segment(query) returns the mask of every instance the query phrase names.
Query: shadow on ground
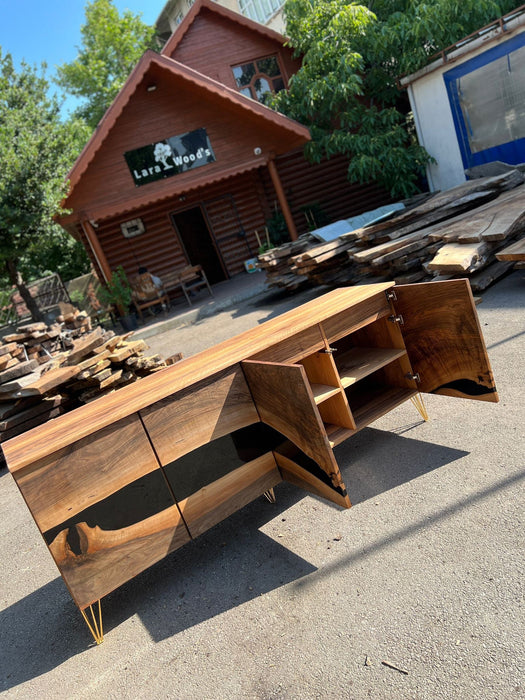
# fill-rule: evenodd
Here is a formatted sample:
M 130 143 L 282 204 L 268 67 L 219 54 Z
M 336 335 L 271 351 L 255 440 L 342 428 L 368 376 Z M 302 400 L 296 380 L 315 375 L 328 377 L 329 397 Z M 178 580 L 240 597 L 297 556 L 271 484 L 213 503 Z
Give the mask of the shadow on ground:
M 263 498 L 257 500 L 122 586 L 103 600 L 103 614 L 105 635 L 136 613 L 153 640 L 158 642 L 286 584 L 298 584 L 306 577 L 317 572 L 314 566 L 259 530 L 265 524 L 278 517 L 304 497 L 304 492 L 284 482 L 277 488 L 277 504 L 270 504 Z M 1 690 L 6 690 L 47 672 L 87 649 L 91 642 L 89 634 L 61 579 L 57 578 L 4 610 L 0 614 L 0 646 L 3 650 Z M 352 503 L 360 503 L 462 457 L 465 452 L 374 429 L 366 429 L 337 449 L 336 453 Z

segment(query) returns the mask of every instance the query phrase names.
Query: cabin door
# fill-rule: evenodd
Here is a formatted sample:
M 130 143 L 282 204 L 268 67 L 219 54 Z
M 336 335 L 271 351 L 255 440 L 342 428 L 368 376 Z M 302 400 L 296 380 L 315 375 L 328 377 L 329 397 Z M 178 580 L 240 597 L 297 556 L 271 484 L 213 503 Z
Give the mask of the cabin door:
M 200 207 L 195 207 L 184 211 L 172 213 L 171 220 L 178 234 L 189 264 L 194 265 L 201 265 L 205 272 L 209 282 L 213 284 L 222 281 L 227 278 L 218 250 L 205 218 Z

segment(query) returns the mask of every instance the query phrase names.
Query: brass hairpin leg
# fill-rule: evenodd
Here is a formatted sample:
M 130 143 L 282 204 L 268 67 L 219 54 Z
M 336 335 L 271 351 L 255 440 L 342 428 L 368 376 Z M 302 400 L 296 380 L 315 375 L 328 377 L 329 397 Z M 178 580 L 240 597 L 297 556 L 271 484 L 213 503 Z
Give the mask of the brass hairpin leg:
M 419 393 L 411 398 L 411 401 L 424 420 L 425 421 L 429 421 L 429 416 L 424 403 L 421 393 Z
M 272 503 L 276 503 L 276 498 L 275 496 L 274 489 L 272 488 L 265 492 L 264 491 L 264 495 L 269 502 Z
M 102 617 L 101 606 L 101 602 L 102 601 L 98 600 L 98 621 L 96 616 L 92 605 L 89 606 L 89 608 L 92 620 L 92 625 L 90 622 L 86 614 L 85 610 L 80 610 L 81 613 L 97 645 L 101 644 L 104 640 L 103 634 Z

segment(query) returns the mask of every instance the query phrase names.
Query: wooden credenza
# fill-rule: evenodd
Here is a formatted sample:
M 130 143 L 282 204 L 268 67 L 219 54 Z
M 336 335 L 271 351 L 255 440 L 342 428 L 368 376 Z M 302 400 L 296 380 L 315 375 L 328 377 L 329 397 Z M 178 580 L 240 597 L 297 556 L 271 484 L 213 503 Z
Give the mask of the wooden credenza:
M 83 611 L 112 590 L 285 480 L 347 508 L 350 503 L 332 448 L 400 404 L 425 392 L 497 402 L 496 390 L 468 280 L 400 286 L 384 283 L 335 290 L 212 348 L 4 443 L 6 461 L 77 606 Z

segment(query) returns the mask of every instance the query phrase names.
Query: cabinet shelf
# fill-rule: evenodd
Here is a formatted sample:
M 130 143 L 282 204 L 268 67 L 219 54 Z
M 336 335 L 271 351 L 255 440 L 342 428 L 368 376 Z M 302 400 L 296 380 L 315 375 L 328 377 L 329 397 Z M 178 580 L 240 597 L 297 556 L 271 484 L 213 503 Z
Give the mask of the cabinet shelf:
M 315 401 L 316 404 L 319 404 L 337 394 L 341 392 L 341 389 L 338 387 L 331 386 L 324 384 L 316 383 L 312 383 L 311 386 Z
M 372 391 L 367 392 L 365 401 L 365 395 L 360 396 L 359 405 L 353 405 L 352 398 L 350 398 L 350 404 L 353 416 L 356 424 L 356 430 L 341 427 L 341 426 L 330 424 L 325 425 L 325 429 L 331 446 L 335 447 L 356 433 L 369 425 L 402 403 L 417 395 L 418 391 L 411 389 L 400 387 L 382 387 Z
M 336 358 L 336 364 L 338 368 L 343 387 L 347 388 L 381 368 L 389 364 L 399 358 L 406 355 L 406 349 L 384 348 L 355 347 Z

